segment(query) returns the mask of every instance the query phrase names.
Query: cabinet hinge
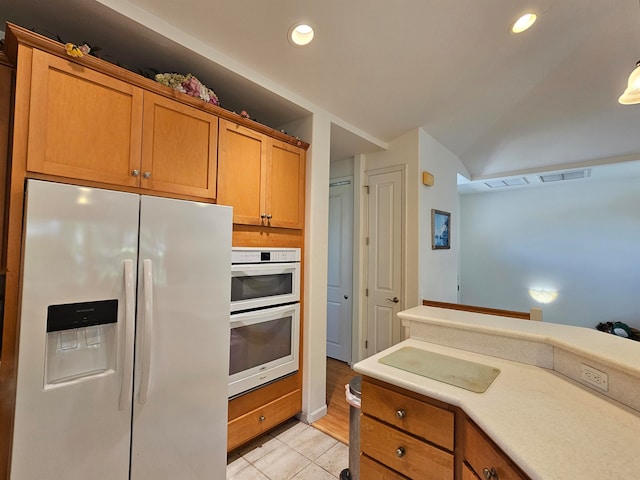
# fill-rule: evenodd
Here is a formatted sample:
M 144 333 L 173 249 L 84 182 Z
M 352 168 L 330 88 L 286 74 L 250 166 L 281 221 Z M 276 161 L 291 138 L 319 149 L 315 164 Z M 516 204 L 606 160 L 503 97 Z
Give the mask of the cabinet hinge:
M 366 237 L 366 244 L 368 247 L 369 243 L 369 237 Z
M 365 349 L 368 349 L 368 340 L 365 340 Z
M 366 194 L 369 194 L 369 186 L 367 185 L 364 186 Z
M 365 296 L 369 296 L 368 295 L 369 291 L 368 293 L 368 288 L 366 288 L 365 291 Z

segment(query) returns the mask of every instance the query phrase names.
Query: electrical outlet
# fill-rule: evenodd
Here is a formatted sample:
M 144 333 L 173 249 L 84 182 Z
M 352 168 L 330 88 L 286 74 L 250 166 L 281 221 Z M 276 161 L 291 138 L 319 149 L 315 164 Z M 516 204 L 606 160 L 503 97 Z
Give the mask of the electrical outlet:
M 581 378 L 588 383 L 596 387 L 605 391 L 608 391 L 608 374 L 587 365 L 581 363 Z

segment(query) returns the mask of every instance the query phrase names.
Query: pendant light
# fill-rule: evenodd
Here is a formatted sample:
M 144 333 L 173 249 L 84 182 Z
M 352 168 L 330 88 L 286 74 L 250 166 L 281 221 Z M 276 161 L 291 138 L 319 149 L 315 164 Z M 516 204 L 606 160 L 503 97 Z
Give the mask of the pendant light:
M 628 81 L 628 85 L 623 94 L 619 98 L 619 103 L 624 105 L 639 104 L 640 102 L 640 61 L 638 61 L 635 68 L 630 75 Z

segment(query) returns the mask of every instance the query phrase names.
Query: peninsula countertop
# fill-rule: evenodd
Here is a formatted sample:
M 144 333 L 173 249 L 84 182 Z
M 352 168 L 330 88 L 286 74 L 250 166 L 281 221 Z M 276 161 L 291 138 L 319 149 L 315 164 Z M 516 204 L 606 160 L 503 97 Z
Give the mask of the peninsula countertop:
M 590 479 L 629 480 L 640 477 L 640 412 L 585 386 L 553 369 L 553 361 L 550 368 L 439 344 L 440 340 L 436 335 L 434 344 L 424 339 L 410 338 L 353 366 L 357 372 L 459 407 L 489 435 L 498 446 L 534 480 L 567 480 Z M 484 393 L 476 393 L 381 363 L 380 359 L 397 350 L 408 346 L 500 369 L 500 373 Z M 495 334 L 501 334 L 504 322 L 491 326 Z M 522 320 L 526 335 L 535 327 Z M 632 395 L 640 394 L 637 384 L 633 380 L 627 385 L 636 390 Z M 446 320 L 438 319 L 435 323 L 446 326 Z M 462 327 L 456 322 L 455 329 Z M 520 325 L 515 323 L 515 332 Z M 419 322 L 425 320 L 415 317 Z

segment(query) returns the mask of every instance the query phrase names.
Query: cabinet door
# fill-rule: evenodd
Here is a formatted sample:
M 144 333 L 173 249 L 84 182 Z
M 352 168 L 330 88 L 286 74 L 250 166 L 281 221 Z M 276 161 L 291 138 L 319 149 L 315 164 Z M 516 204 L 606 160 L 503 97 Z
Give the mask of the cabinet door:
M 72 62 L 34 49 L 32 64 L 31 93 L 29 109 L 29 131 L 27 157 L 27 167 L 29 171 L 100 182 L 130 186 L 137 186 L 139 180 L 131 175 L 132 170 L 139 168 L 142 126 L 142 90 L 131 85 Z
M 144 92 L 144 107 L 142 157 L 140 169 L 140 187 L 154 190 L 214 199 L 216 195 L 217 148 L 218 118 L 208 113 L 150 92 Z
M 462 466 L 462 480 L 479 480 L 479 478 L 471 468 L 465 463 L 463 463 Z
M 266 188 L 266 177 L 264 173 L 266 169 L 267 149 L 268 137 L 228 121 L 221 119 L 219 126 L 218 175 L 218 190 L 217 203 L 233 206 L 233 219 L 234 223 L 254 225 L 261 225 L 263 221 L 262 215 L 265 215 L 264 192 Z
M 305 150 L 276 140 L 270 139 L 268 162 L 266 201 L 266 212 L 269 226 L 299 229 L 304 227 L 305 162 Z
M 501 452 L 495 444 L 491 441 L 477 428 L 468 420 L 465 420 L 463 429 L 464 433 L 463 435 L 464 439 L 463 446 L 465 460 L 478 475 L 482 477 L 504 480 L 528 480 L 528 477 L 523 473 Z

